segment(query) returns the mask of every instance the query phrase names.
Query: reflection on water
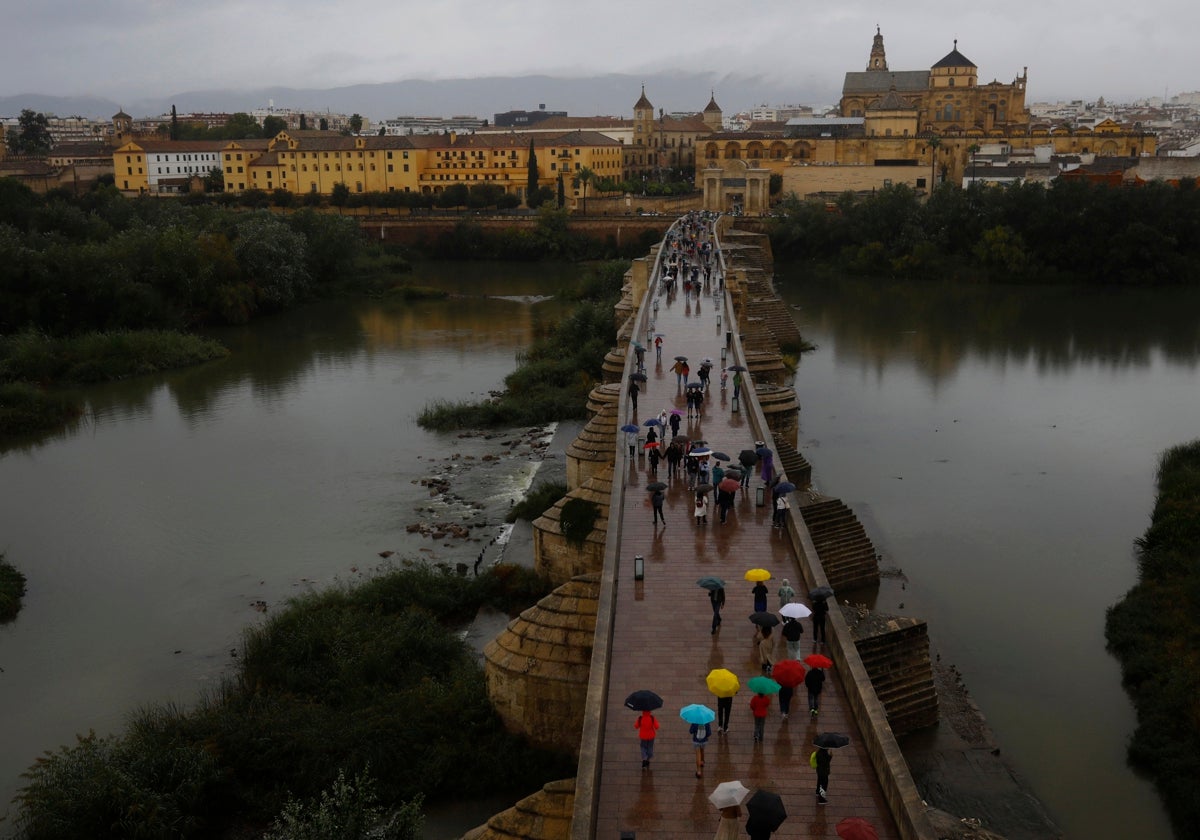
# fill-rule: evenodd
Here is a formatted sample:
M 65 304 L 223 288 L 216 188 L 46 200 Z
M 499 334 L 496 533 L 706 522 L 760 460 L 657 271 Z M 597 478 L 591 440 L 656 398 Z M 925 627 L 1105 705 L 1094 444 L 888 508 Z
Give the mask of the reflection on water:
M 502 526 L 502 517 L 535 468 L 524 446 L 507 447 L 498 461 L 481 462 L 495 442 L 419 429 L 413 418 L 429 401 L 469 399 L 499 387 L 534 334 L 571 306 L 558 298 L 531 304 L 484 295 L 552 296 L 579 272 L 572 266 L 442 263 L 418 268 L 412 282 L 448 290 L 458 297 L 405 304 L 364 301 L 319 304 L 242 327 L 211 331 L 232 349 L 230 357 L 194 369 L 82 389 L 88 413 L 72 428 L 0 450 L 0 549 L 29 577 L 29 593 L 19 620 L 0 629 L 0 814 L 18 785 L 17 777 L 41 752 L 71 742 L 76 732 L 116 732 L 135 707 L 172 700 L 188 704 L 225 673 L 243 628 L 263 619 L 252 604 L 264 599 L 272 609 L 310 588 L 359 579 L 378 565 L 380 552 L 451 563 L 471 562 Z M 471 539 L 436 541 L 405 531 L 411 521 L 469 522 Z M 422 478 L 447 476 L 460 500 L 431 496 Z
M 1196 368 L 1200 350 L 1199 294 L 1190 290 L 1092 290 L 984 287 L 863 281 L 811 282 L 798 267 L 781 267 L 780 287 L 805 337 L 819 346 L 801 362 L 795 381 L 802 409 L 799 445 L 813 466 L 814 484 L 854 507 L 888 564 L 903 569 L 907 588 L 883 586 L 880 608 L 925 618 L 943 661 L 958 665 L 1007 754 L 1041 797 L 1067 837 L 1171 836 L 1154 789 L 1127 768 L 1123 753 L 1135 719 L 1103 637 L 1104 611 L 1137 580 L 1131 545 L 1149 523 L 1158 455 L 1166 448 L 1200 436 Z

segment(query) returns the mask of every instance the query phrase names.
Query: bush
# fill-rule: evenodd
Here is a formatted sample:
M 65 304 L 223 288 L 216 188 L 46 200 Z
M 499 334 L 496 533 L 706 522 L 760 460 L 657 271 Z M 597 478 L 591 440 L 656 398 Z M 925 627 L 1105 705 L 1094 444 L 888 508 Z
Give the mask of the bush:
M 24 575 L 4 559 L 4 555 L 0 553 L 0 622 L 9 621 L 17 615 L 21 606 L 21 600 L 26 590 L 26 579 Z
M 390 815 L 379 805 L 374 782 L 366 769 L 351 781 L 346 780 L 344 771 L 339 771 L 338 776 L 328 789 L 321 791 L 319 799 L 304 801 L 290 799 L 276 819 L 272 830 L 263 836 L 263 840 L 368 840 L 421 840 L 424 821 L 421 811 L 423 799 L 419 796 L 401 806 L 399 810 Z
M 529 490 L 523 500 L 512 507 L 505 518 L 507 522 L 514 522 L 518 519 L 532 521 L 540 516 L 564 496 L 568 488 L 564 482 L 541 482 Z
M 0 436 L 38 433 L 58 428 L 82 415 L 82 406 L 63 395 L 49 393 L 38 387 L 24 383 L 0 384 Z

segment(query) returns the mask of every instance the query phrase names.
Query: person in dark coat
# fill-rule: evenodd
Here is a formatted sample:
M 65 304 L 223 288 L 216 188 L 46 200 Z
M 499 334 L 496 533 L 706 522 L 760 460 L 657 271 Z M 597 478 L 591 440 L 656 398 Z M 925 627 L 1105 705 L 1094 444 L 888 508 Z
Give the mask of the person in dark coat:
M 750 479 L 751 475 L 754 471 L 758 461 L 757 453 L 752 450 L 743 450 L 739 455 L 738 461 L 742 466 L 742 474 L 741 485 L 744 489 L 749 487 Z
M 812 614 L 814 645 L 826 641 L 825 624 L 826 616 L 829 610 L 829 606 L 826 599 L 823 598 L 813 599 L 812 608 Z
M 820 668 L 811 668 L 805 676 L 805 684 L 808 694 L 808 700 L 810 712 L 810 716 L 815 719 L 818 715 L 819 697 L 822 691 L 825 678 L 824 670 Z
M 754 601 L 754 612 L 765 612 L 767 609 L 767 602 L 768 590 L 762 581 L 757 581 L 752 589 L 752 593 Z
M 795 619 L 789 618 L 785 618 L 781 632 L 786 644 L 787 654 L 789 659 L 800 659 L 800 642 L 803 632 L 803 627 L 801 622 Z
M 832 754 L 830 750 L 825 748 L 817 748 L 816 754 L 817 789 L 816 793 L 818 805 L 828 804 L 827 793 Z
M 721 614 L 721 610 L 725 603 L 726 597 L 724 587 L 708 591 L 713 613 L 711 634 L 715 635 L 722 621 Z
M 678 443 L 673 442 L 667 448 L 666 457 L 668 468 L 668 478 L 678 477 L 680 463 L 683 458 L 683 449 Z M 673 419 L 679 416 L 673 415 Z
M 650 474 L 657 476 L 658 466 L 661 458 L 660 449 L 656 447 L 650 449 L 648 456 Z
M 726 523 L 728 513 L 734 506 L 734 493 L 724 490 L 718 490 L 716 497 L 716 503 L 720 514 L 719 520 L 722 525 Z
M 681 422 L 680 415 L 675 413 L 672 413 L 669 418 L 668 422 L 671 430 L 672 438 L 678 435 Z
M 665 528 L 665 517 L 663 511 L 663 507 L 665 496 L 662 490 L 657 490 L 652 493 L 651 500 L 654 518 L 653 521 L 656 526 L 660 519 Z
M 640 389 L 637 381 L 631 379 L 628 386 L 628 393 L 631 403 L 633 412 L 636 417 L 638 397 Z

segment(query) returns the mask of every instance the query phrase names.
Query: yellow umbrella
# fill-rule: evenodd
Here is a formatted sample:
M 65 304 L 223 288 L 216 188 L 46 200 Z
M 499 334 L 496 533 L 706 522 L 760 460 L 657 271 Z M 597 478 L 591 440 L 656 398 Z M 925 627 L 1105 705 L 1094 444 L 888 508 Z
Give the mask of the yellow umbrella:
M 744 576 L 744 580 L 757 582 L 771 579 L 771 575 L 769 571 L 759 568 L 747 570 Z
M 740 685 L 738 678 L 734 673 L 726 669 L 714 669 L 706 676 L 706 683 L 709 691 L 719 698 L 733 697 L 738 692 Z

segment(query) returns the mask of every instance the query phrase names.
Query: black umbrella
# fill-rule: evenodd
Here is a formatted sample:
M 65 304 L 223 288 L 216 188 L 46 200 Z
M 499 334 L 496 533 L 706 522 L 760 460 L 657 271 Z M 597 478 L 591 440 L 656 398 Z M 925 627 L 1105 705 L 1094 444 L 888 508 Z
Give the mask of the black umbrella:
M 684 356 L 675 356 L 674 358 L 676 361 L 685 362 L 687 361 L 688 357 Z
M 721 461 L 727 461 L 731 460 L 729 455 L 723 452 L 718 451 L 714 451 L 711 456 L 714 460 Z
M 786 819 L 787 815 L 781 797 L 777 794 L 759 788 L 746 803 L 748 814 L 747 829 L 766 829 L 772 832 L 776 831 Z
M 758 458 L 756 450 L 748 449 L 744 449 L 739 453 L 738 460 L 745 466 L 749 467 L 756 463 Z
M 640 373 L 632 373 L 629 378 L 632 380 L 640 382 L 646 382 L 648 378 L 646 374 Z
M 810 600 L 824 600 L 828 598 L 833 597 L 834 593 L 831 587 L 827 585 L 822 585 L 810 591 L 809 596 Z
M 624 705 L 628 708 L 637 711 L 650 711 L 663 707 L 663 701 L 661 697 L 652 691 L 646 690 L 638 690 L 629 695 L 626 699 Z
M 714 486 L 709 483 L 698 484 L 694 489 L 697 495 L 703 495 L 711 492 L 714 490 Z
M 828 749 L 836 749 L 847 746 L 850 742 L 849 736 L 839 733 L 826 732 L 817 736 L 813 743 L 815 746 Z
M 748 370 L 745 366 L 739 365 L 731 365 L 726 368 L 727 370 L 737 372 L 744 372 Z
M 770 612 L 755 612 L 749 616 L 749 620 L 759 626 L 766 627 L 773 627 L 781 623 L 780 619 L 774 614 Z
M 646 490 L 653 492 L 667 489 L 667 484 L 660 482 L 653 482 L 646 485 Z
M 692 382 L 685 386 L 689 389 L 701 389 L 704 387 L 703 383 L 697 382 Z
M 733 478 L 739 480 L 743 477 L 743 470 L 735 467 L 726 467 L 724 471 L 727 478 Z

